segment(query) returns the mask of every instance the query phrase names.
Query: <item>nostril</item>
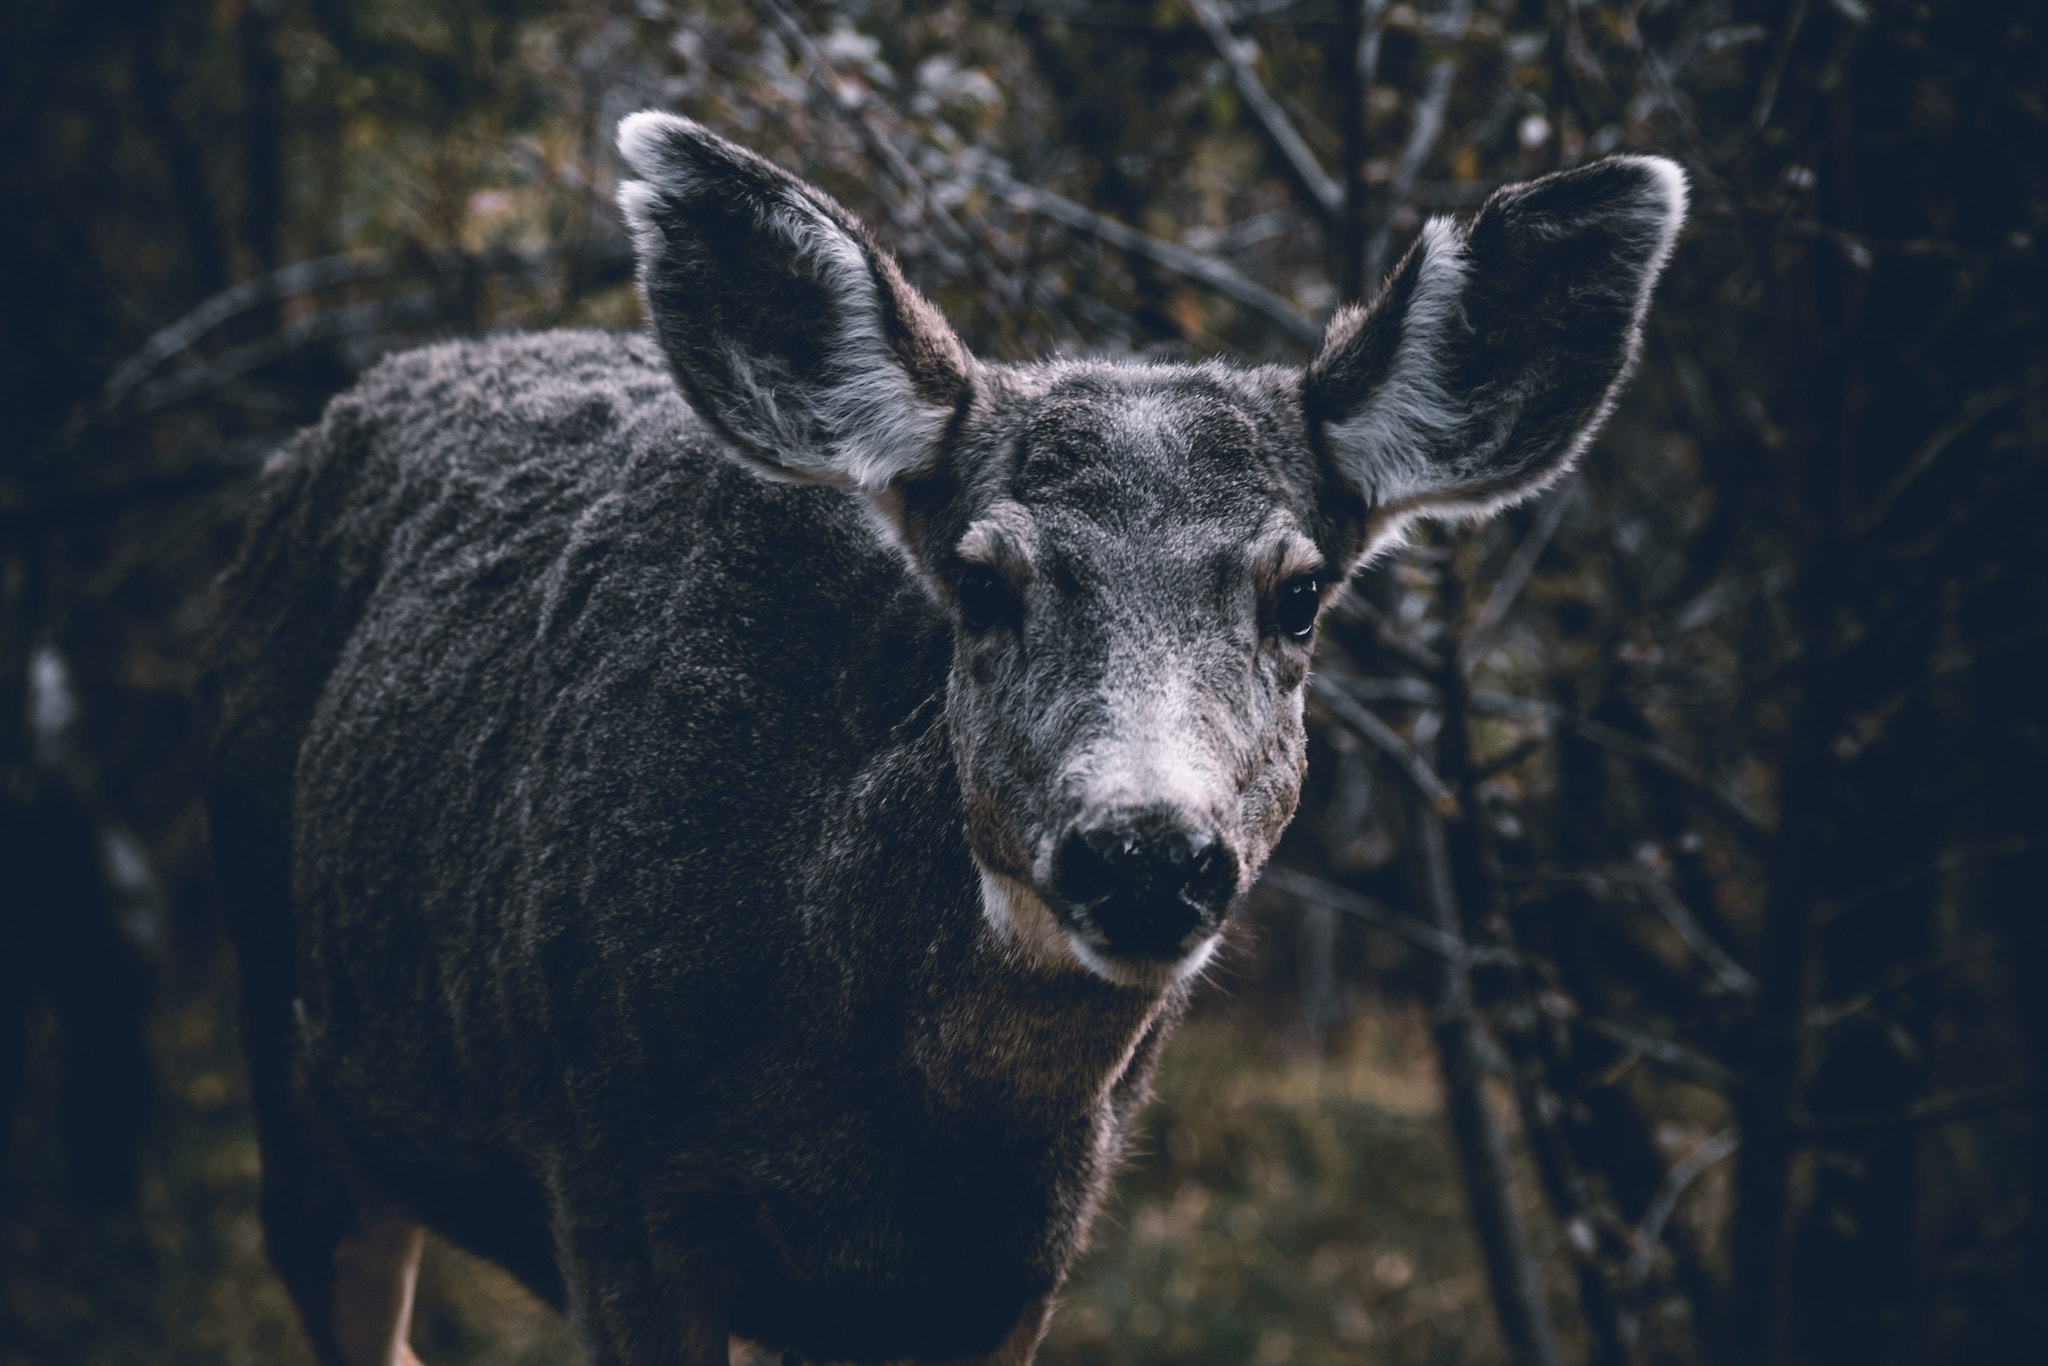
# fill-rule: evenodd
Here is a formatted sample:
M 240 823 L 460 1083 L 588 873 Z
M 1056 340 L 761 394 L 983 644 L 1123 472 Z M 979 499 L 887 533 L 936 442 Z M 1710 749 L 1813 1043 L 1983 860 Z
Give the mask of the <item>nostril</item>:
M 1183 898 L 1199 906 L 1208 907 L 1225 897 L 1235 888 L 1237 872 L 1236 861 L 1222 844 L 1213 838 L 1206 838 L 1196 848 L 1190 858 L 1187 876 L 1183 880 L 1181 892 Z
M 1114 832 L 1098 831 L 1072 832 L 1062 843 L 1055 864 L 1055 886 L 1061 897 L 1078 906 L 1092 905 L 1111 895 L 1119 888 L 1118 866 L 1130 856 L 1131 848 L 1110 837 Z
M 1088 831 L 1081 837 L 1090 852 L 1106 867 L 1111 869 L 1128 868 L 1137 862 L 1141 856 L 1139 835 L 1130 828 L 1103 828 Z
M 1148 831 L 1139 826 L 1119 824 L 1073 831 L 1063 840 L 1055 864 L 1055 890 L 1071 907 L 1117 913 L 1117 907 L 1153 906 L 1161 910 L 1177 904 L 1198 914 L 1219 913 L 1235 885 L 1237 863 L 1226 847 L 1213 835 L 1174 828 Z

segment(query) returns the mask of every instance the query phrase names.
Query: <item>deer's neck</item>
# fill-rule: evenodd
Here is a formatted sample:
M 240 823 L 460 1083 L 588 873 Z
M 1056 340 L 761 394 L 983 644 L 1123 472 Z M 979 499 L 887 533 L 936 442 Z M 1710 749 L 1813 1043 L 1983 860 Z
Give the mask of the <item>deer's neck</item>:
M 1114 1094 L 1130 1080 L 1132 1068 L 1147 1037 L 1177 1014 L 1183 989 L 1147 990 L 1112 985 L 1073 962 L 1041 958 L 986 923 L 977 928 L 972 949 L 957 969 L 933 981 L 912 1030 L 912 1054 L 937 1099 L 946 1105 L 1013 1110 L 1020 1117 L 1055 1123 L 1103 1112 Z

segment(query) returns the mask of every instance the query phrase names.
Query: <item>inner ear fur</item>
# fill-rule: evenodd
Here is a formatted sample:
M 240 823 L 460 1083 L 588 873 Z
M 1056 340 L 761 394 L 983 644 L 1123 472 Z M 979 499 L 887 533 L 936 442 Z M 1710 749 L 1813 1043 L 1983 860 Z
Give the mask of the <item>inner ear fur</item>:
M 741 458 L 771 476 L 844 485 L 878 494 L 896 480 L 928 470 L 939 458 L 944 434 L 968 390 L 970 359 L 937 310 L 913 289 L 859 221 L 822 191 L 692 121 L 652 110 L 623 119 L 617 136 L 620 156 L 639 179 L 621 183 L 617 197 L 634 238 L 642 300 L 673 373 L 696 408 L 731 440 Z
M 1637 360 L 1649 298 L 1684 222 L 1687 184 L 1677 164 L 1656 156 L 1622 156 L 1495 192 L 1467 225 L 1446 217 L 1430 220 L 1371 306 L 1346 308 L 1333 318 L 1303 384 L 1307 416 L 1340 476 L 1363 495 L 1372 511 L 1373 541 L 1384 541 L 1413 515 L 1482 515 L 1541 489 L 1566 471 L 1598 430 Z

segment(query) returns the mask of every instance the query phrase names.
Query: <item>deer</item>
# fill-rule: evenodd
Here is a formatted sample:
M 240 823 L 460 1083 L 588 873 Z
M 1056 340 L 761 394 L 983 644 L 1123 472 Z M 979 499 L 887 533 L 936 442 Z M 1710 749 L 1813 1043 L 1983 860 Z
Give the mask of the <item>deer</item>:
M 593 1366 L 709 1366 L 749 1343 L 786 1361 L 1028 1364 L 1137 1116 L 1166 1039 L 1296 807 L 1306 759 L 1304 692 L 1320 612 L 1414 519 L 1474 519 L 1536 493 L 1573 466 L 1636 364 L 1649 299 L 1685 219 L 1686 178 L 1661 156 L 1621 155 L 1498 190 L 1467 222 L 1432 218 L 1369 306 L 1338 309 L 1307 366 L 1075 357 L 1006 364 L 975 358 L 859 221 L 820 189 L 692 121 L 652 110 L 623 119 L 616 135 L 646 334 L 563 331 L 434 345 L 384 360 L 272 457 L 251 495 L 244 544 L 217 581 L 201 686 L 211 755 L 208 802 L 223 914 L 237 949 L 267 1248 L 322 1366 L 411 1364 L 408 1319 L 426 1229 L 495 1262 L 565 1314 Z

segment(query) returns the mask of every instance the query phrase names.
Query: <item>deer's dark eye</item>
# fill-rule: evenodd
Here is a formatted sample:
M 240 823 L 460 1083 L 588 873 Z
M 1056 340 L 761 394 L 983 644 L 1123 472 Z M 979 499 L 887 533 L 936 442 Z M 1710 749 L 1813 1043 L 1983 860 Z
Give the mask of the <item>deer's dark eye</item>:
M 957 590 L 963 622 L 969 631 L 980 633 L 1000 623 L 1014 620 L 1020 606 L 1006 582 L 992 569 L 982 566 L 971 566 L 961 575 Z
M 1313 630 L 1319 606 L 1319 582 L 1314 576 L 1304 575 L 1289 579 L 1281 585 L 1275 602 L 1274 619 L 1278 630 L 1293 639 L 1306 639 Z

